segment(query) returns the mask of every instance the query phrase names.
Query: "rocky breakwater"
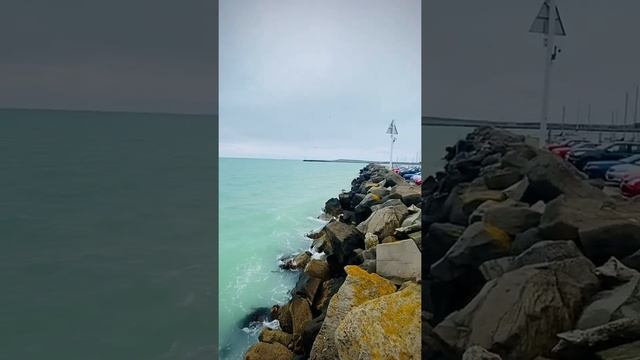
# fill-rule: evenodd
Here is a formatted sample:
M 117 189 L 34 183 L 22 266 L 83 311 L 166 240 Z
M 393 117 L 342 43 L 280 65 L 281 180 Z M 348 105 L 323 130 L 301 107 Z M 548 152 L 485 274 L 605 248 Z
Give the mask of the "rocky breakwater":
M 524 137 L 496 129 L 478 128 L 463 140 L 447 149 L 445 170 L 425 181 L 422 214 L 425 236 L 423 243 L 425 257 L 422 270 L 424 291 L 423 324 L 423 353 L 427 359 L 501 359 L 510 360 L 575 359 L 640 359 L 640 214 L 640 202 L 610 196 L 588 183 L 584 176 L 569 164 L 549 153 L 527 144 Z
M 260 342 L 250 348 L 244 357 L 249 360 L 294 359 L 328 360 L 375 359 L 421 359 L 420 325 L 421 293 L 421 188 L 407 182 L 400 176 L 382 166 L 371 164 L 361 170 L 359 176 L 351 182 L 351 191 L 342 193 L 326 202 L 323 212 L 332 219 L 319 231 L 309 234 L 310 251 L 292 257 L 283 263 L 284 268 L 300 271 L 299 281 L 291 293 L 291 301 L 276 307 L 280 330 L 264 329 L 259 337 Z

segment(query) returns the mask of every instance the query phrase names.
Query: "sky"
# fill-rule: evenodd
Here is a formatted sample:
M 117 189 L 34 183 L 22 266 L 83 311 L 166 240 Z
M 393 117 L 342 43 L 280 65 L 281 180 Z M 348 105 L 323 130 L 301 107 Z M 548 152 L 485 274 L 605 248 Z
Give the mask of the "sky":
M 0 107 L 151 112 L 165 112 L 207 114 L 216 112 L 217 96 L 217 46 L 216 1 L 205 0 L 3 0 L 0 15 Z
M 220 0 L 219 85 L 220 157 L 286 158 L 293 159 L 340 159 L 389 160 L 390 140 L 385 132 L 391 120 L 395 119 L 399 135 L 394 147 L 394 161 L 415 160 L 420 151 L 421 51 L 420 0 L 270 0 Z
M 448 0 L 446 1 L 423 1 L 423 71 L 422 114 L 436 116 L 509 121 L 540 121 L 544 63 L 543 35 L 527 32 L 541 5 L 543 0 L 492 0 L 488 1 Z M 640 48 L 637 43 L 640 26 L 636 16 L 640 13 L 640 3 L 636 0 L 558 0 L 557 5 L 568 36 L 556 38 L 562 51 L 553 65 L 550 98 L 550 116 L 552 121 L 561 121 L 563 104 L 566 109 L 566 122 L 575 122 L 580 108 L 580 122 L 586 122 L 588 104 L 591 104 L 591 123 L 611 123 L 611 111 L 618 111 L 616 122 L 622 124 L 624 115 L 625 91 L 629 92 L 628 122 L 632 121 L 636 84 L 640 84 Z

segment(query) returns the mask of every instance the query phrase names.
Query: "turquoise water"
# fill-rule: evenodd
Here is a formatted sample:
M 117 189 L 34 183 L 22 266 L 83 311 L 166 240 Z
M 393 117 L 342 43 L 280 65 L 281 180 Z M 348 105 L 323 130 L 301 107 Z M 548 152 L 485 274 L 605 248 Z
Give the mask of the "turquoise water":
M 219 343 L 221 347 L 220 359 L 240 359 L 248 347 L 257 341 L 258 332 L 250 333 L 243 331 L 239 323 L 248 312 L 258 307 L 269 307 L 274 304 L 286 302 L 297 278 L 296 274 L 279 270 L 277 262 L 280 256 L 308 249 L 310 242 L 303 235 L 324 225 L 317 218 L 326 200 L 337 195 L 343 189 L 350 189 L 350 182 L 365 164 L 320 163 L 286 160 L 266 160 L 222 158 L 220 162 L 219 203 L 219 249 L 220 253 L 219 274 Z
M 0 334 L 2 359 L 114 360 L 215 359 L 215 236 L 216 122 L 214 117 L 197 116 L 110 113 L 0 110 Z

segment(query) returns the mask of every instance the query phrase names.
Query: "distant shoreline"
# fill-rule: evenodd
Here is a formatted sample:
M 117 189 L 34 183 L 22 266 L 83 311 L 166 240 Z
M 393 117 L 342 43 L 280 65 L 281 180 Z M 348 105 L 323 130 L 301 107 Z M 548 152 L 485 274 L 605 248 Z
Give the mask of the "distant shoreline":
M 302 161 L 307 162 L 321 162 L 344 163 L 363 163 L 370 164 L 368 163 L 381 164 L 386 164 L 389 162 L 387 161 L 377 161 L 357 160 L 345 159 L 331 160 L 309 159 L 305 159 Z M 399 165 L 421 165 L 421 162 L 403 162 L 397 161 L 393 163 Z

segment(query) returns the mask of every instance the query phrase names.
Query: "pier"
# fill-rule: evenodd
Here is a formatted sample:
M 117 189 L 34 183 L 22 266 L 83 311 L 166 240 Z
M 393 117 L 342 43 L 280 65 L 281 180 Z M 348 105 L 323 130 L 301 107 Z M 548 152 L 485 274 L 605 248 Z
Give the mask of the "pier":
M 496 128 L 511 129 L 528 129 L 535 130 L 540 128 L 540 122 L 516 122 L 467 119 L 427 116 L 422 116 L 422 126 L 439 126 L 462 127 L 477 127 L 488 126 Z M 623 125 L 564 123 L 551 122 L 547 124 L 547 130 L 561 131 L 611 132 L 619 132 L 640 133 L 640 123 Z

